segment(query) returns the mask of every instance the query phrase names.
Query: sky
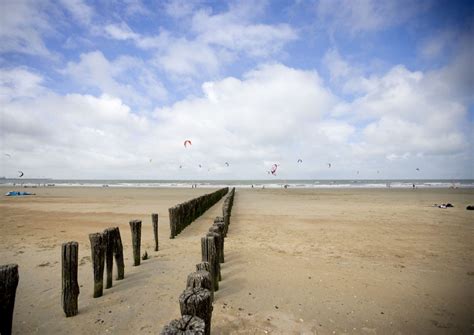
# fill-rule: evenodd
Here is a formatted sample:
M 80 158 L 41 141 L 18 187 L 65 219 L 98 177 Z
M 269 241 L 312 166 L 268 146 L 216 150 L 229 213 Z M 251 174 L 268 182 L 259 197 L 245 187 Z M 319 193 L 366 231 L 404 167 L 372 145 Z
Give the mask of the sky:
M 24 178 L 129 179 L 450 179 L 474 178 L 474 1 L 305 0 L 243 1 L 37 0 L 0 0 L 0 176 L 17 177 L 22 170 Z M 277 176 L 267 174 L 273 164 L 278 164 Z M 185 149 L 184 140 L 192 141 Z

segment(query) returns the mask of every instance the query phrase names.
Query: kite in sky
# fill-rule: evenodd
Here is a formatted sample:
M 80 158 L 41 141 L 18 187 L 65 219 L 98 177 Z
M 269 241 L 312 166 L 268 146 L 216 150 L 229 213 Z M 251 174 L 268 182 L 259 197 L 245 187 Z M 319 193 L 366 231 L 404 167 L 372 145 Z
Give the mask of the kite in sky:
M 276 173 L 278 166 L 277 164 L 273 164 L 271 169 L 270 171 L 272 175 L 276 176 Z

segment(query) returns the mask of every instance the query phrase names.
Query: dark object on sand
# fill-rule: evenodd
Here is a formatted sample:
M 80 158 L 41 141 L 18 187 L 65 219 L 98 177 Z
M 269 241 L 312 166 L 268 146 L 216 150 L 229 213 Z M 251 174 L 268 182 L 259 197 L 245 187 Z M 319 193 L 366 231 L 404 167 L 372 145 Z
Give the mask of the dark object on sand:
M 209 290 L 201 288 L 188 288 L 180 295 L 179 300 L 181 313 L 184 317 L 184 315 L 191 315 L 196 316 L 204 320 L 205 326 L 205 334 L 210 335 L 211 331 L 211 320 L 213 307 Z
M 62 244 L 62 306 L 67 318 L 78 314 L 78 296 L 80 292 L 77 276 L 78 274 L 78 242 L 73 241 Z
M 205 322 L 200 318 L 196 316 L 187 315 L 183 315 L 181 319 L 176 319 L 170 322 L 169 325 L 166 325 L 161 332 L 160 335 L 181 335 L 186 334 L 205 335 Z
M 146 250 L 142 257 L 142 260 L 147 260 L 148 259 L 148 255 Z
M 10 191 L 5 194 L 5 196 L 20 196 L 35 195 L 34 193 L 25 192 L 15 191 Z
M 94 233 L 89 235 L 91 246 L 91 254 L 93 270 L 94 278 L 94 290 L 93 297 L 95 298 L 103 296 L 103 279 L 105 260 L 105 252 L 104 233 Z
M 17 264 L 9 264 L 0 266 L 0 334 L 9 335 L 11 334 L 12 327 L 13 313 L 15 301 L 16 291 L 18 284 L 19 279 L 18 266 Z
M 158 233 L 158 214 L 154 214 L 156 213 L 152 214 L 151 213 L 152 218 L 152 222 L 154 235 L 155 245 L 155 249 L 153 250 L 157 251 L 159 250 Z
M 131 230 L 132 238 L 133 251 L 134 261 L 134 266 L 136 266 L 140 265 L 140 258 L 141 236 L 141 231 L 142 221 L 140 220 L 133 220 L 129 222 Z
M 439 204 L 434 204 L 433 207 L 436 207 L 444 209 L 449 208 L 453 208 L 454 206 L 450 203 L 446 203 L 448 204 L 443 204 L 437 205 Z
M 466 208 L 466 210 L 474 210 L 474 206 L 472 205 L 468 205 Z

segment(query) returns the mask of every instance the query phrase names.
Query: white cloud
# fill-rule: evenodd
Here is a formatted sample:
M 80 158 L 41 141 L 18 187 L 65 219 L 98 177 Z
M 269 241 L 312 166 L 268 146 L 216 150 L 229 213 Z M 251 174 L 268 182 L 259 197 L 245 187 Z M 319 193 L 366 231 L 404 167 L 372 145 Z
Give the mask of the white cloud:
M 420 47 L 419 51 L 421 56 L 426 59 L 432 59 L 437 57 L 441 55 L 449 45 L 453 45 L 456 35 L 453 31 L 445 30 L 447 31 L 440 32 L 424 40 Z
M 118 40 L 126 40 L 130 39 L 135 40 L 139 38 L 139 34 L 133 32 L 129 26 L 124 22 L 123 22 L 119 24 L 110 24 L 105 26 L 104 29 L 107 34 L 112 38 Z
M 151 104 L 165 99 L 167 95 L 167 91 L 153 72 L 149 70 L 142 60 L 135 58 L 126 56 L 122 56 L 110 62 L 99 50 L 93 52 L 81 54 L 79 62 L 69 62 L 62 73 L 69 76 L 85 88 L 98 88 L 102 93 L 118 97 L 131 104 L 143 107 L 151 107 Z
M 331 82 L 341 89 L 343 93 L 352 94 L 359 94 L 367 92 L 374 88 L 378 83 L 373 80 L 373 77 L 369 77 L 365 76 L 362 70 L 353 64 L 350 64 L 347 60 L 343 59 L 336 49 L 330 49 L 324 54 L 323 63 L 329 71 Z
M 297 34 L 293 28 L 286 24 L 271 25 L 261 24 L 254 24 L 248 19 L 252 16 L 251 12 L 255 9 L 245 6 L 240 7 L 235 7 L 224 13 L 212 15 L 208 12 L 202 10 L 195 13 L 192 19 L 192 28 L 197 34 L 197 39 L 206 43 L 215 45 L 240 52 L 245 52 L 252 56 L 263 57 L 274 54 L 280 51 L 285 44 L 297 38 Z
M 50 52 L 47 48 L 43 39 L 44 34 L 51 34 L 53 30 L 48 20 L 45 10 L 47 3 L 32 1 L 2 1 L 0 5 L 0 52 L 17 52 L 42 56 L 51 56 Z
M 326 61 L 336 82 L 340 84 L 345 92 L 358 92 L 357 97 L 351 102 L 344 101 L 334 109 L 334 115 L 358 122 L 367 122 L 360 135 L 360 141 L 352 146 L 357 154 L 378 154 L 390 157 L 402 157 L 407 153 L 415 156 L 419 154 L 434 155 L 452 155 L 465 151 L 468 146 L 468 139 L 463 131 L 463 126 L 467 113 L 466 100 L 461 97 L 469 85 L 468 79 L 472 71 L 462 53 L 452 63 L 441 69 L 427 72 L 411 71 L 401 65 L 395 66 L 382 75 L 364 76 L 336 53 L 327 53 Z
M 315 128 L 322 129 L 315 134 L 321 142 L 341 141 L 336 135 L 323 133 L 325 128 L 341 129 L 336 122 L 321 122 L 335 101 L 333 96 L 323 86 L 317 73 L 301 71 L 277 64 L 264 66 L 248 73 L 242 80 L 231 78 L 204 84 L 202 97 L 186 99 L 168 107 L 157 109 L 153 116 L 137 116 L 120 99 L 106 95 L 95 97 L 90 95 L 70 94 L 62 96 L 41 89 L 40 79 L 32 90 L 37 95 L 32 99 L 21 97 L 10 99 L 2 111 L 2 132 L 5 136 L 4 145 L 16 160 L 14 166 L 7 165 L 2 173 L 6 175 L 14 173 L 19 165 L 30 174 L 68 177 L 107 176 L 130 178 L 136 173 L 142 178 L 176 177 L 178 164 L 184 165 L 183 174 L 189 177 L 208 177 L 208 167 L 217 176 L 226 177 L 231 170 L 223 168 L 223 161 L 230 161 L 235 168 L 231 171 L 261 177 L 269 167 L 264 164 L 269 160 L 281 160 L 296 154 L 283 145 L 313 133 Z M 189 150 L 182 149 L 182 141 L 187 138 L 193 139 L 193 147 Z M 42 162 L 37 157 L 47 154 L 49 159 Z M 305 120 L 305 125 L 298 124 L 299 120 Z M 197 167 L 198 163 L 204 165 L 203 170 Z M 149 158 L 153 158 L 153 163 L 150 167 Z M 299 154 L 306 149 L 298 148 Z M 29 85 L 18 83 L 19 87 Z
M 357 1 L 347 0 L 319 0 L 316 6 L 317 17 L 322 28 L 331 32 L 338 31 L 349 32 L 353 34 L 376 31 L 381 30 L 394 25 L 400 25 L 413 16 L 428 7 L 428 3 L 424 2 L 415 2 L 407 0 L 391 1 L 393 0 L 361 0 Z
M 93 9 L 89 6 L 82 0 L 59 0 L 64 7 L 76 20 L 82 24 L 86 25 L 90 25 L 94 13 Z
M 29 71 L 25 68 L 16 68 L 12 69 L 0 69 L 0 105 L 8 102 L 12 99 L 34 98 L 45 89 L 41 86 L 43 79 L 41 76 Z
M 186 39 L 179 39 L 172 42 L 163 53 L 158 53 L 155 57 L 154 63 L 161 67 L 166 71 L 175 75 L 185 75 L 194 76 L 215 74 L 219 71 L 221 64 L 221 60 L 215 50 L 206 44 L 193 41 L 189 41 Z
M 174 18 L 180 19 L 187 16 L 191 15 L 193 11 L 196 7 L 197 6 L 197 2 L 188 0 L 170 0 L 172 1 L 167 1 L 164 6 L 165 6 L 165 10 L 168 15 Z
M 185 75 L 193 77 L 215 75 L 224 67 L 240 57 L 247 57 L 265 59 L 279 54 L 287 43 L 297 39 L 297 33 L 292 27 L 286 24 L 269 25 L 265 24 L 256 24 L 252 21 L 263 6 L 263 1 L 255 8 L 246 3 L 235 6 L 230 5 L 228 10 L 222 13 L 214 14 L 207 10 L 191 11 L 196 8 L 196 4 L 178 1 L 172 1 L 167 3 L 165 7 L 169 15 L 177 19 L 188 15 L 192 24 L 187 34 L 174 34 L 162 29 L 157 35 L 149 36 L 139 34 L 133 31 L 126 23 L 110 24 L 104 27 L 104 31 L 109 38 L 120 40 L 132 40 L 140 48 L 154 51 L 153 63 L 163 69 L 174 78 Z
M 141 0 L 124 0 L 123 2 L 125 6 L 125 13 L 129 16 L 137 16 L 139 15 L 144 16 L 149 15 L 152 13 L 151 12 Z
M 59 177 L 134 178 L 267 178 L 266 172 L 273 163 L 279 163 L 279 178 L 338 178 L 355 176 L 355 170 L 361 170 L 361 177 L 410 177 L 416 163 L 428 174 L 448 177 L 457 169 L 450 162 L 450 157 L 463 157 L 462 175 L 469 176 L 467 165 L 470 160 L 468 147 L 471 140 L 462 129 L 466 119 L 466 107 L 455 97 L 430 83 L 432 76 L 442 79 L 457 66 L 452 65 L 434 72 L 412 72 L 399 65 L 384 74 L 369 78 L 374 84 L 352 101 L 345 101 L 332 94 L 316 71 L 303 71 L 275 63 L 263 65 L 238 78 L 229 77 L 204 83 L 201 96 L 185 98 L 172 105 L 158 108 L 151 114 L 138 115 L 117 95 L 102 94 L 97 96 L 76 94 L 58 95 L 42 87 L 42 77 L 25 69 L 9 69 L 0 91 L 5 98 L 0 131 L 3 135 L 3 149 L 16 158 L 2 165 L 0 175 L 15 175 L 19 165 L 27 174 Z M 110 62 L 99 53 L 84 54 L 80 62 L 72 65 L 69 69 L 94 75 L 82 78 L 83 82 L 96 81 L 116 89 L 114 79 L 100 72 L 98 68 L 126 68 L 135 62 L 133 58 L 120 58 Z M 183 139 L 191 139 L 194 145 L 184 150 Z M 347 109 L 336 117 L 334 112 L 343 103 Z M 223 166 L 227 160 L 233 168 Z M 329 161 L 333 164 L 331 170 L 326 166 Z M 301 157 L 305 164 L 295 163 Z M 11 85 L 20 89 L 8 90 Z

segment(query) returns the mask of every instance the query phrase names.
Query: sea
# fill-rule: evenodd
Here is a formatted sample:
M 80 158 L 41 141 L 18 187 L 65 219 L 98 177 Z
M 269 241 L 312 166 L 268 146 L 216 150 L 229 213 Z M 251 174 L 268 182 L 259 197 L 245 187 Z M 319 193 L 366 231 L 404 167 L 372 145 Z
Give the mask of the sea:
M 258 180 L 136 180 L 76 179 L 28 179 L 18 178 L 14 179 L 0 178 L 0 186 L 23 187 L 110 187 L 133 188 L 189 188 L 193 187 L 204 188 L 220 188 L 226 186 L 240 188 L 287 188 L 310 189 L 319 188 L 323 189 L 352 188 L 461 188 L 474 188 L 474 179 L 458 179 L 454 180 L 440 179 L 399 179 L 395 180 L 389 179 L 374 179 L 366 180 L 362 179 L 310 180 L 280 180 L 276 179 Z

